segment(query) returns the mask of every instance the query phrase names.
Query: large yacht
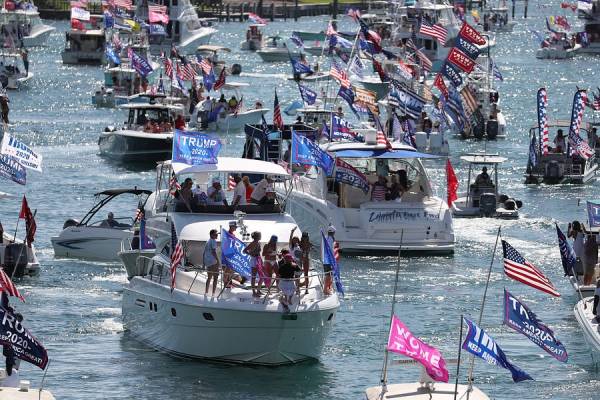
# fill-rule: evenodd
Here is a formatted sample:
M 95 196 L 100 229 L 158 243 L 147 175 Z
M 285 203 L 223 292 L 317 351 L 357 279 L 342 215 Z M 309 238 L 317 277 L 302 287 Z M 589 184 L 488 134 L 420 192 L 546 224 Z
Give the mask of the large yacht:
M 165 0 L 165 6 L 167 6 L 169 21 L 165 29 L 166 34 L 158 33 L 149 35 L 150 48 L 152 55 L 158 55 L 162 52 L 168 54 L 173 46 L 176 47 L 181 54 L 193 54 L 199 46 L 208 44 L 211 38 L 217 31 L 217 30 L 210 26 L 204 26 L 202 21 L 199 19 L 195 9 L 191 4 L 189 0 Z M 137 6 L 136 13 L 136 17 L 146 21 L 148 20 L 148 0 L 139 0 L 135 2 Z
M 6 9 L 7 3 L 3 3 L 3 7 L 0 11 L 0 26 L 3 26 L 7 32 L 14 32 L 16 37 L 22 38 L 21 44 L 25 47 L 29 47 L 44 46 L 49 36 L 56 28 L 45 24 L 41 21 L 37 7 L 33 5 L 33 2 L 20 2 L 12 9 Z

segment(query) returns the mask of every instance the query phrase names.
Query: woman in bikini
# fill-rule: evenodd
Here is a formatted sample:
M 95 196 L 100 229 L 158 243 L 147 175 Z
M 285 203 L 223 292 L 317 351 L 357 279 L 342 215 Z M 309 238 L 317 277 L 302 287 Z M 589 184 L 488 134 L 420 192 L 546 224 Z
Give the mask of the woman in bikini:
M 305 294 L 308 294 L 308 289 L 309 281 L 308 276 L 310 264 L 310 260 L 309 256 L 312 245 L 310 242 L 308 232 L 303 232 L 301 237 L 299 245 L 302 252 L 301 261 L 298 262 L 301 263 L 304 275 L 304 284 L 306 288 L 305 290 Z
M 272 235 L 268 243 L 265 244 L 263 248 L 262 254 L 264 261 L 264 269 L 266 276 L 267 280 L 266 284 L 270 286 L 270 281 L 274 272 L 277 274 L 277 236 Z
M 263 277 L 259 270 L 259 266 L 263 263 L 260 255 L 261 251 L 260 242 L 261 236 L 260 232 L 255 231 L 251 235 L 253 241 L 244 249 L 244 253 L 245 253 L 251 256 L 251 284 L 254 297 L 260 297 L 261 295 L 260 289 L 263 281 Z M 256 284 L 256 277 L 258 274 L 258 287 Z

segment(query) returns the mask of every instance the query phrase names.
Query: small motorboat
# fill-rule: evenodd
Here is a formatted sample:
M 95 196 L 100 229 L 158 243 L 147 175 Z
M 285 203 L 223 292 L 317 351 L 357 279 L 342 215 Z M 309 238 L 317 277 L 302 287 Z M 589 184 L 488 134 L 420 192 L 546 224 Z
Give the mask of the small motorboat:
M 222 132 L 230 132 L 234 133 L 242 131 L 246 124 L 255 124 L 260 122 L 263 115 L 270 111 L 263 107 L 259 101 L 253 109 L 245 106 L 241 89 L 250 86 L 246 83 L 234 82 L 226 82 L 219 92 L 227 99 L 230 93 L 239 103 L 233 110 L 227 103 L 214 103 L 212 108 L 221 106 L 221 110 L 217 115 L 210 118 L 211 111 L 207 112 L 202 109 L 202 103 L 198 103 L 193 113 L 190 118 L 189 127 L 194 128 L 199 127 L 203 129 L 216 130 Z
M 0 52 L 0 82 L 4 88 L 15 90 L 20 88 L 35 75 L 28 70 L 30 64 L 27 62 L 27 69 L 23 57 L 23 53 L 13 49 L 12 50 Z
M 366 400 L 395 400 L 399 399 L 408 400 L 451 400 L 458 399 L 481 400 L 490 400 L 486 394 L 476 387 L 471 385 L 463 384 L 456 385 L 452 383 L 428 382 L 423 380 L 423 373 L 420 382 L 393 384 L 385 386 L 385 390 L 382 386 L 371 387 L 366 390 Z M 425 374 L 425 379 L 430 378 Z
M 587 159 L 577 156 L 571 156 L 567 154 L 566 149 L 549 149 L 545 155 L 542 150 L 539 145 L 534 148 L 535 156 L 535 165 L 532 165 L 529 159 L 525 175 L 525 184 L 585 184 L 594 180 L 598 169 L 598 159 L 594 153 Z M 548 128 L 551 133 L 556 129 L 560 129 L 565 132 L 569 132 L 570 121 L 564 120 L 548 121 Z M 591 124 L 583 122 L 581 128 L 581 136 L 586 138 L 591 130 Z M 529 141 L 531 144 L 533 137 L 540 138 L 538 125 L 530 128 Z
M 246 32 L 246 40 L 241 43 L 241 50 L 251 51 L 255 51 L 260 50 L 265 46 L 265 42 L 263 34 L 259 28 L 266 26 L 263 24 L 251 24 L 248 28 Z
M 21 240 L 15 237 L 14 233 L 10 234 L 5 230 L 0 238 L 0 265 L 3 265 L 6 272 L 9 276 L 20 277 L 26 275 L 31 276 L 39 274 L 40 269 L 40 265 L 37 258 L 34 244 L 29 247 Z M 8 198 L 15 198 L 15 196 L 0 191 L 0 200 Z
M 596 363 L 600 361 L 600 324 L 593 312 L 594 296 L 587 297 L 579 301 L 574 308 L 574 312 L 576 319 L 580 326 L 586 342 L 590 350 L 592 358 Z
M 256 51 L 256 54 L 259 55 L 263 62 L 285 62 L 289 61 L 291 57 L 296 58 L 300 58 L 300 52 L 296 51 L 289 51 L 286 41 L 282 37 L 277 35 L 278 36 L 271 36 L 266 38 L 264 46 L 259 50 Z
M 522 206 L 522 202 L 499 193 L 498 166 L 508 159 L 501 157 L 496 154 L 490 154 L 474 153 L 465 155 L 460 157 L 461 161 L 467 162 L 469 167 L 466 184 L 468 191 L 452 203 L 452 210 L 455 217 L 490 217 L 506 219 L 515 219 L 519 217 L 519 210 Z M 477 173 L 473 170 L 482 167 L 482 173 L 478 175 L 472 184 L 471 177 Z M 491 174 L 486 173 L 489 165 L 493 170 Z
M 138 209 L 142 209 L 146 199 L 152 192 L 147 190 L 135 189 L 115 189 L 107 190 L 94 194 L 100 199 L 87 213 L 80 222 L 74 219 L 67 219 L 60 234 L 51 238 L 55 257 L 77 258 L 102 261 L 115 261 L 119 259 L 117 254 L 121 249 L 122 240 L 134 238 L 134 225 L 137 218 L 128 217 L 114 218 L 109 214 L 109 218 L 92 221 L 93 217 L 110 202 L 121 195 L 128 194 L 138 196 Z
M 197 48 L 196 55 L 204 58 L 208 58 L 212 63 L 213 69 L 215 76 L 219 76 L 222 70 L 225 69 L 226 65 L 225 61 L 220 59 L 219 53 L 230 53 L 231 51 L 229 48 L 217 45 L 202 45 Z
M 582 47 L 581 44 L 576 42 L 574 38 L 571 39 L 568 32 L 551 32 L 549 37 L 542 42 L 540 48 L 536 50 L 536 58 L 541 59 L 565 59 L 574 57 Z
M 65 47 L 61 54 L 63 64 L 83 64 L 100 65 L 105 62 L 105 33 L 103 27 L 103 15 L 93 15 L 89 22 L 80 21 L 84 26 L 85 29 L 72 29 L 65 34 Z

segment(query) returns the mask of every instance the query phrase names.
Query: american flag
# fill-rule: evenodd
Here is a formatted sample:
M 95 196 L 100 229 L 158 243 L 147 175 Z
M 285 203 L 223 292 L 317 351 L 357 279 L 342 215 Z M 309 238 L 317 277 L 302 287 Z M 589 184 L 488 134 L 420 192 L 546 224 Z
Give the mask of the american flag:
M 171 291 L 173 291 L 175 287 L 176 276 L 176 272 L 178 265 L 182 262 L 184 255 L 183 247 L 180 242 L 178 242 L 175 228 L 173 222 L 171 222 L 171 267 L 170 265 L 171 273 Z
M 196 76 L 196 72 L 193 68 L 190 63 L 189 63 L 184 59 L 183 58 L 181 62 L 181 66 L 180 70 L 178 65 L 178 75 L 185 81 L 190 81 L 194 80 Z
M 547 277 L 536 267 L 521 256 L 521 254 L 505 241 L 502 240 L 503 251 L 504 255 L 504 270 L 507 276 L 515 280 L 539 290 L 557 297 L 560 297 L 560 295 Z
M 420 63 L 422 68 L 427 72 L 431 72 L 432 68 L 433 65 L 431 60 L 419 49 L 415 46 L 414 42 L 410 39 L 408 39 L 407 42 L 407 46 L 413 50 L 418 59 Z
M 110 0 L 109 3 L 111 5 L 114 7 L 128 9 L 132 9 L 132 0 Z
M 167 14 L 167 7 L 163 5 L 150 5 L 149 3 L 148 8 L 149 11 L 161 14 Z
M 202 70 L 205 75 L 209 75 L 210 74 L 212 69 L 212 65 L 210 61 L 206 58 L 199 56 L 197 56 L 197 59 L 200 66 Z
M 570 130 L 568 140 L 569 138 L 569 145 L 571 149 L 571 153 L 577 153 L 583 158 L 587 160 L 594 154 L 594 150 L 590 147 L 588 143 L 584 140 L 576 133 Z
M 5 273 L 3 268 L 0 268 L 0 291 L 6 291 L 9 296 L 17 297 L 24 302 L 25 301 L 23 297 L 18 290 L 6 273 Z
M 235 189 L 236 185 L 236 183 L 234 179 L 233 175 L 229 175 L 228 178 L 227 191 L 231 191 Z
M 585 106 L 587 102 L 587 93 L 583 90 L 578 90 L 574 96 L 570 126 L 568 139 L 570 148 L 571 155 L 577 153 L 586 160 L 594 154 L 594 150 L 589 146 L 587 142 L 580 137 L 579 133 L 583 117 Z
M 257 24 L 261 24 L 265 25 L 269 22 L 267 20 L 262 18 L 256 14 L 254 13 L 248 13 L 248 20 Z
M 576 264 L 576 255 L 572 247 L 559 227 L 556 223 L 556 227 L 561 258 L 562 263 L 565 275 L 570 275 L 575 273 L 574 269 Z
M 425 35 L 435 38 L 443 45 L 446 41 L 448 32 L 443 26 L 436 24 L 433 25 L 427 21 L 422 17 L 420 23 L 419 33 Z
M 339 243 L 336 241 L 334 241 L 333 251 L 336 261 L 339 261 L 340 257 L 339 250 Z
M 330 71 L 330 75 L 339 81 L 342 87 L 347 88 L 351 87 L 350 86 L 350 82 L 347 74 L 344 70 L 340 68 L 336 62 L 332 60 L 331 68 Z
M 226 81 L 226 72 L 225 68 L 223 68 L 220 73 L 220 74 L 213 87 L 214 90 L 216 91 L 223 87 L 225 85 Z
M 165 71 L 166 75 L 170 78 L 173 76 L 173 66 L 172 61 L 168 58 L 164 58 L 164 63 Z
M 279 103 L 277 93 L 275 90 L 274 104 L 273 125 L 282 132 L 284 128 L 284 123 L 283 121 Z
M 173 172 L 169 181 L 169 186 L 170 192 L 173 196 L 174 195 L 176 191 L 181 189 L 181 187 L 177 180 L 177 178 L 174 172 Z
M 369 116 L 374 120 L 376 131 L 376 143 L 379 145 L 383 145 L 385 146 L 387 150 L 392 150 L 392 146 L 387 137 L 384 129 L 378 116 L 374 115 L 369 109 Z
M 468 115 L 471 115 L 476 109 L 477 111 L 478 103 L 471 89 L 467 86 L 465 86 L 461 91 L 461 95 L 465 109 Z
M 549 134 L 547 119 L 547 92 L 545 88 L 540 88 L 537 95 L 538 105 L 538 125 L 540 132 L 542 151 L 544 155 L 548 154 Z

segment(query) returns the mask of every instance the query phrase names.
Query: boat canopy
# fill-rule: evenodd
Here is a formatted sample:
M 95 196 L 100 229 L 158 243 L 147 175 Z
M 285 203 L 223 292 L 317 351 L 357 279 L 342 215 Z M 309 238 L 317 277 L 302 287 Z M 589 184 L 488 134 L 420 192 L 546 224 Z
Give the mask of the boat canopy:
M 460 157 L 460 159 L 469 163 L 474 164 L 498 164 L 502 163 L 508 159 L 497 155 L 475 154 L 469 154 Z
M 137 195 L 146 194 L 150 195 L 153 191 L 134 188 L 132 189 L 111 189 L 96 193 L 95 196 L 105 195 L 112 196 L 117 196 L 123 194 L 132 194 Z
M 430 158 L 428 159 L 440 158 L 439 156 L 407 150 L 394 150 L 390 151 L 386 150 L 362 150 L 350 149 L 348 150 L 342 150 L 333 152 L 337 157 L 346 158 L 364 158 L 387 159 L 414 158 Z
M 215 45 L 199 45 L 197 49 L 198 51 L 202 51 L 219 52 L 217 51 L 231 52 L 231 49 L 228 48 L 223 46 Z
M 275 163 L 259 160 L 230 157 L 219 157 L 216 164 L 189 165 L 181 163 L 167 161 L 165 164 L 171 164 L 173 171 L 176 175 L 184 174 L 207 173 L 217 173 L 224 172 L 228 173 L 232 172 L 237 173 L 271 175 L 288 177 L 289 174 L 283 167 Z

